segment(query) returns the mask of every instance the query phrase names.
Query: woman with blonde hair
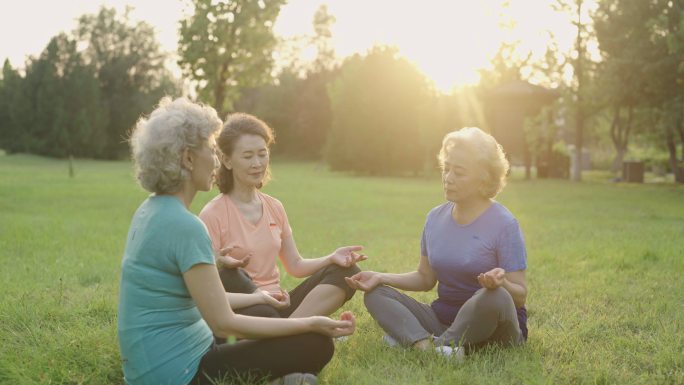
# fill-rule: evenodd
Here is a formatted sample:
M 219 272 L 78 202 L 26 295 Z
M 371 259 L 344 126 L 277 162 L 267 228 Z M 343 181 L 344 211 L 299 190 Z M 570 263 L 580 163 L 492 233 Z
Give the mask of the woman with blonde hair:
M 295 319 L 267 319 L 236 314 L 233 310 L 260 304 L 278 304 L 277 300 L 261 292 L 246 294 L 226 293 L 217 272 L 214 253 L 207 229 L 200 219 L 188 210 L 197 192 L 211 189 L 218 162 L 215 151 L 215 136 L 222 124 L 214 109 L 185 100 L 164 98 L 148 119 L 140 119 L 130 140 L 137 178 L 142 187 L 152 193 L 139 207 L 133 217 L 127 239 L 122 264 L 118 318 L 118 334 L 126 384 L 213 384 L 218 381 L 239 379 L 259 382 L 276 379 L 277 383 L 316 383 L 316 375 L 331 359 L 334 349 L 331 337 L 353 334 L 355 322 L 352 313 L 344 312 L 340 321 L 321 316 Z M 213 337 L 241 339 L 236 342 L 219 344 Z
M 364 302 L 369 312 L 387 334 L 383 340 L 390 345 L 399 344 L 424 350 L 435 347 L 442 354 L 463 357 L 464 347 L 476 348 L 492 343 L 515 345 L 523 343 L 527 337 L 525 300 L 527 296 L 525 270 L 527 266 L 525 245 L 518 222 L 509 210 L 494 199 L 504 186 L 509 166 L 501 147 L 492 136 L 477 128 L 469 127 L 445 135 L 439 155 L 444 193 L 447 201 L 428 212 L 421 240 L 421 256 L 416 271 L 401 274 L 381 273 L 369 271 L 361 272 L 347 280 L 351 287 L 366 291 Z M 430 290 L 438 284 L 437 297 L 431 304 L 422 303 L 396 290 L 417 291 Z

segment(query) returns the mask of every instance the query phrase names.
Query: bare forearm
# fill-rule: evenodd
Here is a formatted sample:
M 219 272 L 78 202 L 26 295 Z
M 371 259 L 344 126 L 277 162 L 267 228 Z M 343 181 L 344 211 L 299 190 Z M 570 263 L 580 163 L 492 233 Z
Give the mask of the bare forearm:
M 229 292 L 225 294 L 233 310 L 244 308 L 246 307 L 264 303 L 261 296 L 257 292 L 249 294 L 239 293 L 229 293 Z
M 307 277 L 313 274 L 323 268 L 329 266 L 332 262 L 329 255 L 325 257 L 306 259 L 300 257 L 298 261 L 290 266 L 285 266 L 288 273 L 293 276 L 298 278 Z
M 421 273 L 417 271 L 399 274 L 385 273 L 381 273 L 380 278 L 381 283 L 398 289 L 410 291 L 426 291 L 431 289 L 434 287 L 435 283 L 421 274 Z
M 267 338 L 285 336 L 298 334 L 313 331 L 308 318 L 270 318 L 252 317 L 236 314 L 234 314 L 215 330 L 212 331 L 219 337 L 225 338 L 231 336 L 238 338 L 255 339 Z
M 504 288 L 510 293 L 517 309 L 525 305 L 526 299 L 527 291 L 526 287 L 516 283 L 512 282 L 507 279 L 504 279 L 502 286 Z

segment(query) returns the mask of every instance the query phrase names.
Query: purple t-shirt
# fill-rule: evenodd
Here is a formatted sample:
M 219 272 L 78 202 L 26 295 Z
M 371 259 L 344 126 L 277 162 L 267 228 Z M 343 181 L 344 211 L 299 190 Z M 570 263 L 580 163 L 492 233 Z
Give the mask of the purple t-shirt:
M 421 254 L 427 257 L 438 281 L 438 298 L 430 305 L 443 324 L 450 325 L 462 305 L 481 287 L 477 280 L 477 275 L 498 267 L 502 268 L 507 272 L 523 270 L 527 267 L 527 256 L 523 236 L 517 221 L 510 211 L 497 202 L 493 202 L 489 208 L 469 225 L 458 225 L 452 217 L 453 202 L 447 202 L 432 209 L 428 214 L 421 241 Z M 527 338 L 526 308 L 517 309 L 519 324 L 524 337 Z

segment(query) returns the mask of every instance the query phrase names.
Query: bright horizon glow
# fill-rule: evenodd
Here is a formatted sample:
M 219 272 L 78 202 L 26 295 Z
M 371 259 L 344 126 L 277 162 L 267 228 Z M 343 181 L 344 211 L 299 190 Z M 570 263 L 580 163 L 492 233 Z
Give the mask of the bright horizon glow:
M 575 31 L 569 15 L 553 11 L 549 5 L 554 1 L 513 2 L 503 9 L 504 0 L 489 0 L 477 2 L 425 0 L 418 9 L 415 2 L 384 0 L 365 1 L 357 0 L 291 0 L 283 8 L 273 31 L 282 38 L 313 34 L 312 20 L 316 9 L 322 4 L 328 4 L 328 10 L 337 20 L 332 26 L 333 44 L 340 60 L 355 53 L 364 53 L 377 44 L 397 47 L 400 54 L 415 64 L 417 68 L 433 81 L 438 90 L 447 92 L 456 87 L 475 84 L 479 81 L 478 70 L 489 66 L 489 62 L 502 42 L 520 41 L 519 52 L 531 52 L 534 57 L 542 57 L 549 41 L 547 31 L 552 30 L 561 49 L 568 50 L 573 44 Z M 72 31 L 76 26 L 76 19 L 83 14 L 96 12 L 101 5 L 113 7 L 122 12 L 128 4 L 133 8 L 131 15 L 134 20 L 143 20 L 155 27 L 157 38 L 164 50 L 175 53 L 178 37 L 178 24 L 188 3 L 183 1 L 119 0 L 75 0 L 64 2 L 43 0 L 14 4 L 0 16 L 0 61 L 8 57 L 14 67 L 23 67 L 27 55 L 38 56 L 51 38 L 62 31 Z M 302 56 L 310 58 L 316 53 L 310 49 L 303 52 Z M 180 72 L 177 67 L 172 69 L 177 76 Z M 32 15 L 29 24 L 25 15 Z

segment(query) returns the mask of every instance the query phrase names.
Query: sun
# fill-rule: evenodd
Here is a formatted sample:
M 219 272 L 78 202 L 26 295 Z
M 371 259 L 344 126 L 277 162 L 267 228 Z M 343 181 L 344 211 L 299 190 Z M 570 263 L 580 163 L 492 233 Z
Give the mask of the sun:
M 335 16 L 336 22 L 332 27 L 333 43 L 338 57 L 343 58 L 347 56 L 368 51 L 373 45 L 388 45 L 397 47 L 400 54 L 412 62 L 432 81 L 438 90 L 446 93 L 460 86 L 476 84 L 479 80 L 479 70 L 490 66 L 490 62 L 502 42 L 517 42 L 523 56 L 529 51 L 538 57 L 543 56 L 549 39 L 547 31 L 551 29 L 562 45 L 572 44 L 572 25 L 566 20 L 562 20 L 551 7 L 552 0 L 539 2 L 509 2 L 502 0 L 474 1 L 450 1 L 428 0 L 420 3 L 385 0 L 376 0 L 367 2 L 334 0 L 291 0 L 281 13 L 275 28 L 277 33 L 284 36 L 306 33 L 310 29 L 313 12 L 320 4 L 327 4 L 330 13 Z

